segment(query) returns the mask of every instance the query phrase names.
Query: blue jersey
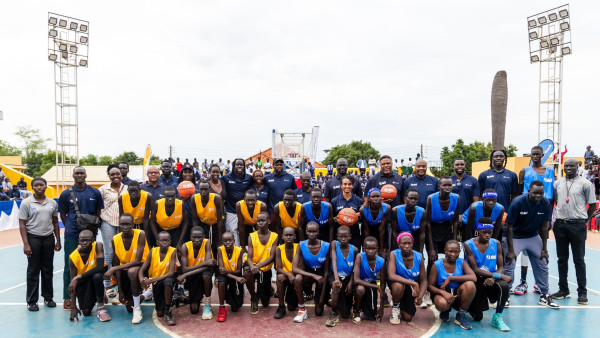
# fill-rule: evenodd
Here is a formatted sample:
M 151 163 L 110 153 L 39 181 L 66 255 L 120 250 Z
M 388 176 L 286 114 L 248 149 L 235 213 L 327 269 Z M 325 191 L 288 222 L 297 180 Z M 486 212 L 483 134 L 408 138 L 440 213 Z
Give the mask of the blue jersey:
M 381 223 L 383 215 L 387 212 L 388 205 L 386 203 L 382 203 L 382 207 L 379 208 L 378 215 L 376 219 L 373 219 L 371 212 L 371 209 L 367 206 L 363 208 L 363 212 L 365 217 L 365 221 L 371 226 L 379 225 Z
M 485 253 L 481 253 L 474 242 L 474 237 L 465 242 L 469 247 L 474 256 L 478 268 L 492 273 L 496 271 L 497 267 L 497 257 L 498 249 L 498 241 L 492 238 L 489 240 L 489 244 L 488 248 Z
M 305 265 L 310 268 L 315 269 L 321 268 L 325 264 L 327 253 L 330 247 L 330 243 L 321 240 L 321 246 L 320 250 L 317 255 L 313 255 L 310 251 L 308 245 L 308 240 L 300 241 L 300 246 L 301 252 Z
M 449 274 L 445 271 L 443 259 L 439 259 L 434 263 L 436 267 L 437 271 L 437 279 L 436 283 L 440 287 L 449 276 L 464 276 L 463 267 L 463 258 L 456 258 L 456 264 L 455 271 L 451 274 Z M 449 282 L 447 287 L 450 289 L 457 289 L 462 283 L 454 281 Z
M 453 193 L 450 193 L 450 201 L 448 209 L 446 211 L 442 210 L 439 199 L 439 192 L 430 195 L 431 199 L 431 222 L 440 223 L 448 221 L 452 221 L 458 204 L 459 196 Z
M 473 230 L 477 230 L 477 224 L 479 219 L 484 217 L 484 202 L 482 201 L 472 203 L 475 207 L 475 221 L 473 225 Z M 491 216 L 492 222 L 496 222 L 497 218 L 499 217 L 502 210 L 503 206 L 498 203 L 496 203 L 492 210 Z M 468 221 L 469 214 L 470 212 L 470 208 L 465 211 L 463 215 L 462 222 L 466 224 Z
M 361 254 L 360 279 L 364 281 L 369 283 L 377 281 L 377 274 L 380 272 L 384 265 L 385 261 L 383 258 L 377 255 L 376 258 L 375 268 L 373 269 L 370 268 L 366 254 L 366 253 L 362 252 Z
M 314 215 L 312 208 L 312 202 L 304 203 L 305 220 L 305 224 L 309 223 L 309 222 L 313 221 L 319 224 L 319 228 L 327 224 L 329 219 L 329 203 L 322 201 L 321 204 L 321 211 L 318 220 Z
M 396 259 L 396 275 L 412 281 L 417 281 L 419 277 L 420 271 L 420 266 L 422 259 L 422 254 L 418 252 L 413 250 L 414 259 L 413 263 L 413 267 L 411 269 L 407 269 L 404 263 L 400 248 L 393 251 Z
M 524 168 L 525 174 L 523 180 L 524 186 L 523 190 L 523 194 L 527 194 L 531 183 L 536 180 L 543 182 L 544 188 L 544 195 L 547 199 L 552 200 L 553 198 L 553 187 L 555 178 L 554 173 L 554 168 L 550 167 L 545 167 L 546 169 L 545 173 L 541 175 L 536 172 L 531 166 Z
M 420 226 L 421 220 L 424 214 L 424 208 L 418 207 L 420 206 L 415 206 L 416 210 L 415 211 L 415 216 L 413 222 L 409 223 L 406 218 L 405 213 L 405 204 L 397 207 L 396 211 L 398 232 L 414 232 L 419 230 Z
M 336 262 L 331 263 L 331 270 L 333 273 L 333 264 L 336 264 L 338 276 L 342 279 L 351 275 L 354 267 L 355 249 L 356 249 L 353 245 L 349 244 L 349 250 L 347 259 L 344 257 L 340 247 L 340 243 L 337 241 L 333 241 L 332 244 L 334 244 L 336 248 Z

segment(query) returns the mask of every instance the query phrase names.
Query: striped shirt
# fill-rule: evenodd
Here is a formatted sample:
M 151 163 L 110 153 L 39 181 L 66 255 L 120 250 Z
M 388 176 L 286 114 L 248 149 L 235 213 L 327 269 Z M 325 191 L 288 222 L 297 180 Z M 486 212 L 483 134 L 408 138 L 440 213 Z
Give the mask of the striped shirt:
M 123 192 L 127 191 L 127 185 L 121 184 L 118 194 L 111 186 L 111 183 L 107 183 L 99 188 L 104 204 L 104 209 L 102 209 L 100 216 L 102 220 L 114 226 L 119 226 L 119 213 L 118 198 Z

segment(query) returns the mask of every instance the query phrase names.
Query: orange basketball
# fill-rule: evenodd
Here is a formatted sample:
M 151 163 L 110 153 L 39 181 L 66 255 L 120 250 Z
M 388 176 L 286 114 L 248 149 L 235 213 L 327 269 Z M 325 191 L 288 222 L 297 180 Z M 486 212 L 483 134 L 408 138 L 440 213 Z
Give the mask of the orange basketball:
M 195 187 L 193 183 L 188 181 L 183 181 L 178 185 L 177 189 L 180 196 L 185 199 L 191 196 L 195 193 Z
M 344 208 L 339 212 L 337 216 L 338 222 L 341 225 L 349 226 L 353 226 L 357 221 L 358 219 L 358 215 L 353 209 L 349 208 Z
M 397 194 L 397 190 L 393 185 L 389 184 L 385 185 L 381 188 L 381 197 L 386 200 L 395 198 Z

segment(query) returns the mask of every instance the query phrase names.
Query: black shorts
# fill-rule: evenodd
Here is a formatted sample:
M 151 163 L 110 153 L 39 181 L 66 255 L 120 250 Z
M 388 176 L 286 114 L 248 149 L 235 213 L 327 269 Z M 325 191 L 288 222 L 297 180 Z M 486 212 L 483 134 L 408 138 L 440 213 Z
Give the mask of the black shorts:
M 236 311 L 243 305 L 244 297 L 244 285 L 239 283 L 235 280 L 227 277 L 223 275 L 219 275 L 218 278 L 219 283 L 225 283 L 226 292 L 225 297 L 225 302 L 231 306 L 232 311 Z
M 489 303 L 494 303 L 502 299 L 505 303 L 508 296 L 508 285 L 505 281 L 501 280 L 496 280 L 493 286 L 484 286 L 483 284 L 484 278 L 478 277 L 478 280 L 476 284 L 476 293 L 474 298 L 468 310 L 474 318 L 477 313 L 481 313 L 489 309 Z
M 292 311 L 292 310 L 296 309 L 298 305 L 298 301 L 294 286 L 292 282 L 291 282 L 287 277 L 283 283 L 283 287 L 285 294 L 284 302 L 288 304 L 287 305 L 288 310 Z
M 345 291 L 352 278 L 349 276 L 343 279 L 339 278 L 342 284 L 338 300 L 337 311 L 346 314 L 350 314 L 351 312 L 353 301 L 353 292 L 346 294 Z M 332 290 L 334 279 L 333 272 L 329 272 L 327 282 L 328 284 L 326 288 L 328 293 Z
M 330 225 L 328 224 L 326 224 L 319 227 L 319 233 L 317 238 L 320 240 L 328 242 L 330 242 Z
M 453 239 L 452 228 L 452 223 L 448 221 L 449 222 L 437 223 L 431 222 L 431 227 L 432 241 L 434 245 L 434 249 L 438 253 L 443 252 L 447 241 Z
M 377 313 L 378 291 L 378 287 L 375 281 L 370 283 L 374 286 L 372 287 L 365 287 L 365 293 L 362 299 L 360 306 L 366 318 L 375 319 Z
M 453 295 L 457 296 L 457 297 L 453 303 L 451 304 L 451 308 L 456 309 L 454 310 L 459 311 L 460 309 L 460 299 L 457 295 L 457 289 L 451 289 L 447 288 L 442 290 L 448 292 Z M 441 286 L 439 285 L 435 285 L 440 289 L 441 289 Z M 432 300 L 433 302 L 433 299 Z
M 187 277 L 185 281 L 184 286 L 189 292 L 189 302 L 201 302 L 204 296 L 204 281 L 203 277 L 207 275 L 212 277 L 212 270 L 204 270 L 203 272 Z
M 272 271 L 270 268 L 268 271 L 264 271 L 260 270 L 258 274 L 254 275 L 255 282 L 257 285 L 257 296 L 264 302 L 268 302 L 271 296 L 271 292 L 272 290 L 271 285 Z
M 416 307 L 415 302 L 414 304 L 415 299 L 412 294 L 413 290 L 413 288 L 409 285 L 405 284 L 404 293 L 400 302 L 400 309 L 413 317 L 416 313 Z
M 171 238 L 171 247 L 177 247 L 177 245 L 181 237 L 186 235 L 182 233 L 182 225 L 180 225 L 180 226 L 174 229 L 168 230 L 166 231 L 170 234 Z M 162 231 L 162 229 L 158 232 Z
M 76 292 L 76 296 L 80 309 L 92 309 L 97 302 L 97 300 L 93 278 L 91 276 L 81 280 L 77 283 Z M 104 288 L 102 284 L 102 289 Z
M 153 284 L 153 294 L 155 305 L 156 310 L 163 310 L 167 305 L 165 298 L 165 287 L 169 287 L 173 290 L 173 287 L 176 282 L 175 278 L 166 278 L 162 280 L 154 283 Z
M 211 243 L 211 249 L 213 256 L 216 260 L 217 254 L 217 250 L 219 241 L 218 228 L 217 224 L 213 225 L 214 226 L 207 225 L 201 222 L 199 222 L 199 226 L 203 228 L 205 236 L 205 238 L 209 239 Z
M 314 301 L 316 305 L 320 300 L 321 295 L 323 291 L 323 286 L 327 286 L 325 285 L 319 284 L 312 278 L 308 278 L 308 282 L 305 282 L 303 286 L 303 290 L 307 291 L 312 289 L 313 285 L 315 285 L 314 296 Z M 305 271 L 315 274 L 319 276 L 324 276 L 324 267 L 316 269 L 305 267 Z M 322 301 L 326 302 L 328 299 L 327 294 Z M 326 285 L 327 281 L 324 281 Z
M 120 293 L 121 291 L 124 295 L 126 300 L 133 300 L 133 297 L 131 287 L 131 282 L 128 275 L 128 270 L 120 270 L 115 273 L 121 274 L 120 275 L 120 285 L 118 286 Z

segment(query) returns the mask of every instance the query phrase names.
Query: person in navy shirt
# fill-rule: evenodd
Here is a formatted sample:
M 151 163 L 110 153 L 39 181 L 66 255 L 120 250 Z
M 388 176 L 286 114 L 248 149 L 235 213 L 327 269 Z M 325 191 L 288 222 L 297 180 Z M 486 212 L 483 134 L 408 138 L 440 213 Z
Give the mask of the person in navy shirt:
M 294 177 L 290 174 L 284 171 L 284 161 L 281 159 L 275 159 L 273 166 L 273 172 L 265 176 L 265 184 L 269 191 L 267 207 L 269 214 L 273 215 L 275 205 L 283 200 L 284 192 L 289 189 L 295 190 L 298 188 Z
M 404 184 L 403 186 L 404 180 L 399 174 L 393 172 L 392 159 L 389 155 L 383 155 L 380 159 L 380 171 L 369 179 L 365 187 L 365 191 L 368 191 L 372 188 L 377 188 L 381 189 L 384 185 L 392 185 L 397 189 L 397 194 L 395 198 L 387 200 L 387 199 L 383 201 L 388 204 L 393 208 L 401 204 L 401 197 L 405 195 L 403 194 Z M 362 199 L 366 200 L 366 196 Z
M 452 181 L 452 193 L 460 195 L 459 214 L 461 215 L 469 208 L 471 204 L 480 200 L 481 192 L 480 193 L 479 183 L 477 179 L 470 175 L 466 174 L 465 165 L 465 161 L 461 157 L 454 160 L 453 170 L 454 168 L 454 173 L 451 177 Z
M 494 189 L 498 195 L 498 202 L 507 209 L 510 207 L 511 200 L 518 196 L 520 193 L 518 190 L 518 177 L 515 173 L 505 168 L 507 161 L 506 151 L 502 150 L 493 150 L 490 156 L 490 168 L 479 175 L 479 186 L 481 194 L 486 189 Z
M 257 192 L 257 199 L 265 204 L 265 207 L 268 203 L 268 195 L 269 191 L 267 186 L 264 183 L 264 178 L 265 176 L 262 170 L 256 169 L 258 170 L 253 171 L 252 176 L 252 184 L 249 188 Z
M 74 203 L 77 203 L 80 214 L 86 214 L 100 216 L 101 211 L 104 207 L 103 199 L 99 190 L 86 184 L 87 174 L 85 168 L 78 166 L 73 169 L 74 184 L 72 188 L 75 198 L 74 202 L 69 189 L 63 190 L 59 197 L 58 206 L 58 210 L 60 217 L 65 229 L 64 236 L 64 248 L 65 268 L 63 274 L 63 297 L 64 301 L 63 306 L 65 310 L 71 310 L 71 298 L 67 290 L 70 283 L 69 255 L 77 249 L 80 230 L 77 224 L 77 218 Z M 97 236 L 97 228 L 94 232 L 94 237 Z
M 341 158 L 337 160 L 336 166 L 337 174 L 328 179 L 325 186 L 325 198 L 327 202 L 332 201 L 334 197 L 342 194 L 341 182 L 341 178 L 347 174 L 348 168 L 348 163 L 345 158 Z M 355 179 L 352 191 L 358 197 L 362 198 L 363 192 L 359 181 Z
M 310 202 L 311 198 L 310 197 L 310 193 L 312 189 L 311 184 L 312 178 L 309 172 L 303 172 L 300 176 L 301 187 L 297 189 L 296 190 L 296 201 L 302 204 L 304 204 L 308 202 Z
M 427 205 L 427 200 L 428 196 L 438 191 L 438 179 L 434 177 L 427 174 L 427 162 L 424 160 L 417 160 L 415 167 L 414 175 L 407 178 L 404 182 L 404 191 L 412 188 L 419 192 L 419 200 L 417 205 L 425 209 Z
M 129 185 L 127 184 L 132 180 L 128 177 L 129 169 L 129 164 L 126 162 L 120 162 L 118 165 L 118 167 L 121 173 L 123 179 L 122 179 L 121 183 L 125 185 Z
M 247 190 L 249 189 L 252 183 L 251 176 L 245 173 L 245 164 L 244 160 L 240 158 L 236 158 L 233 162 L 233 169 L 231 173 L 223 176 L 221 180 L 226 189 L 227 193 L 225 201 L 224 200 L 226 216 L 225 221 L 225 230 L 234 233 L 235 246 L 239 246 L 240 240 L 239 242 L 238 222 L 236 210 L 236 206 L 237 202 L 243 199 Z
M 162 174 L 159 178 L 159 182 L 163 184 L 165 187 L 170 185 L 176 188 L 178 187 L 177 179 L 173 174 L 173 167 L 171 161 L 167 160 L 164 160 L 161 165 L 161 168 Z
M 331 202 L 334 214 L 334 231 L 336 232 L 340 225 L 337 221 L 337 216 L 340 211 L 345 208 L 350 208 L 358 213 L 363 201 L 360 197 L 356 196 L 353 192 L 353 188 L 355 180 L 353 176 L 344 176 L 341 183 L 343 192 L 342 194 L 335 197 Z M 360 250 L 361 249 L 362 241 L 361 232 L 358 223 L 350 226 L 351 232 L 351 238 L 350 243 Z
M 140 185 L 141 190 L 145 191 L 151 194 L 154 200 L 158 200 L 159 199 L 164 198 L 164 191 L 165 185 L 159 182 L 159 177 L 160 173 L 158 167 L 154 166 L 149 166 L 147 173 L 148 181 L 145 183 Z

